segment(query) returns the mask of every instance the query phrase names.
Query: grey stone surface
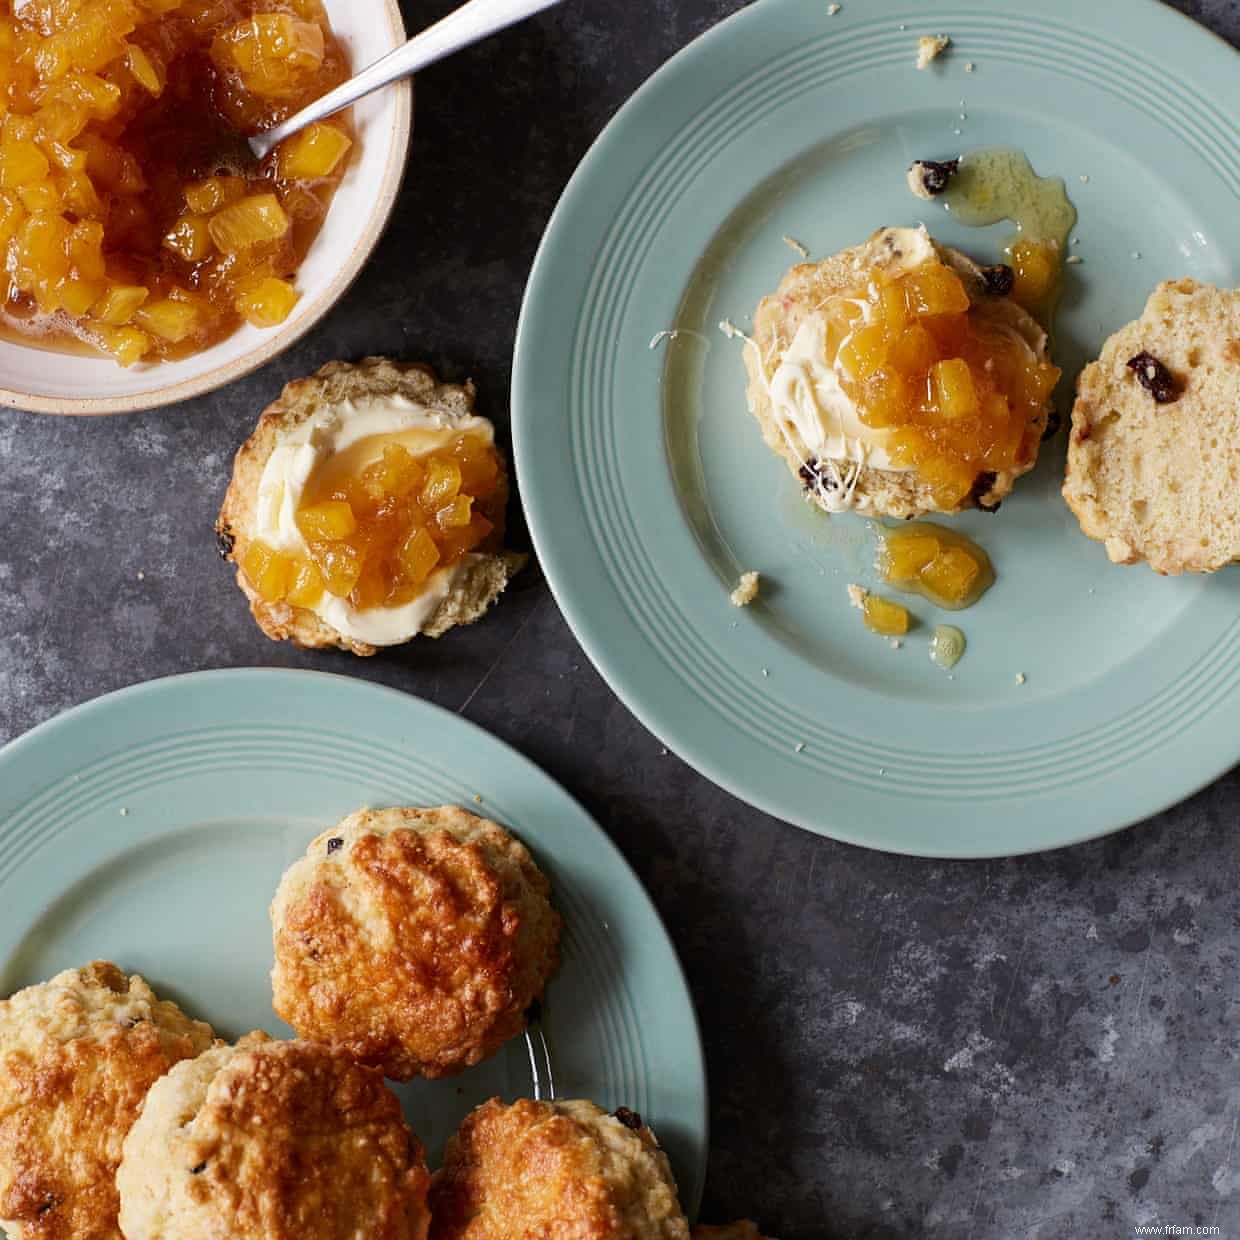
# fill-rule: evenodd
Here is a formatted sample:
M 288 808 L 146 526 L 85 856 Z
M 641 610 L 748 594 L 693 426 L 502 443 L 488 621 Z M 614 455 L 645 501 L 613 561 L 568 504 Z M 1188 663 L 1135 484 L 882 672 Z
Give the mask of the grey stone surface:
M 326 668 L 398 686 L 466 714 L 536 760 L 592 809 L 649 886 L 683 957 L 702 1019 L 713 1084 L 713 1139 L 705 1218 L 751 1215 L 780 1237 L 1131 1237 L 1135 1224 L 1211 1225 L 1240 1238 L 1240 903 L 1240 771 L 1162 817 L 1112 838 L 1045 856 L 976 864 L 945 864 L 873 854 L 801 833 L 748 808 L 699 778 L 630 717 L 587 662 L 534 570 L 482 625 L 367 662 L 272 645 L 256 631 L 214 550 L 211 529 L 233 450 L 283 382 L 329 359 L 377 351 L 432 360 L 451 377 L 475 376 L 487 411 L 506 424 L 507 375 L 519 301 L 534 249 L 559 191 L 594 135 L 634 88 L 673 51 L 737 6 L 734 0 L 645 0 L 632 6 L 580 0 L 422 77 L 413 160 L 396 221 L 362 279 L 317 332 L 250 380 L 172 411 L 89 421 L 0 414 L 0 739 L 12 736 L 74 703 L 140 680 L 191 669 L 255 664 Z M 1231 0 L 1188 0 L 1179 7 L 1240 42 L 1240 11 Z M 419 22 L 451 7 L 436 0 L 418 10 Z

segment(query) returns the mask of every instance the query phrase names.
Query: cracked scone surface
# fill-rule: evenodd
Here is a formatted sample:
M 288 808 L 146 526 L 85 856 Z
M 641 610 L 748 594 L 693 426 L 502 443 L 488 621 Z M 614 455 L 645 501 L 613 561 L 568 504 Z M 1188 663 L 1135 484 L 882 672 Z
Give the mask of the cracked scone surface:
M 1145 561 L 1158 573 L 1210 572 L 1240 559 L 1240 290 L 1225 290 L 1183 279 L 1161 283 L 1151 295 L 1141 316 L 1109 337 L 1098 359 L 1085 367 L 1078 379 L 1063 494 L 1086 535 L 1103 543 L 1111 561 L 1125 565 Z M 1146 351 L 1165 366 L 1181 390 L 1175 399 L 1160 405 L 1128 366 L 1130 359 Z
M 469 1114 L 448 1144 L 443 1165 L 432 1186 L 432 1240 L 532 1240 L 553 1237 L 578 1240 L 688 1240 L 689 1232 L 667 1158 L 647 1126 L 633 1128 L 589 1101 L 538 1102 L 522 1099 L 508 1106 L 494 1098 Z
M 527 1011 L 557 967 L 560 918 L 549 901 L 550 885 L 523 844 L 497 824 L 452 806 L 358 811 L 319 836 L 284 875 L 271 907 L 274 936 L 273 1003 L 278 1014 L 303 1036 L 330 1042 L 395 1079 L 444 1076 L 478 1063 L 525 1028 Z
M 99 961 L 80 969 L 69 970 L 0 1002 L 0 1227 L 11 1240 L 107 1240 L 120 1237 L 115 1174 L 125 1137 L 152 1083 L 176 1064 L 206 1050 L 214 1041 L 210 1025 L 189 1019 L 172 1001 L 159 1000 L 141 976 L 127 976 L 112 963 Z
M 310 608 L 262 599 L 240 566 L 256 522 L 259 487 L 267 462 L 285 434 L 325 409 L 391 396 L 407 399 L 452 421 L 474 416 L 474 386 L 441 383 L 430 366 L 372 357 L 358 363 L 330 362 L 311 376 L 288 383 L 278 398 L 263 412 L 253 433 L 236 453 L 233 474 L 215 526 L 222 555 L 237 565 L 236 579 L 261 630 L 273 640 L 288 640 L 307 648 L 337 647 L 365 657 L 376 653 L 379 647 L 341 632 Z M 421 634 L 437 638 L 453 628 L 477 620 L 492 606 L 528 557 L 503 548 L 498 538 L 463 556 L 449 592 L 421 627 Z M 498 487 L 500 505 L 506 502 L 508 487 L 502 454 L 498 454 L 501 470 Z
M 259 1032 L 179 1065 L 152 1089 L 142 1113 L 126 1139 L 117 1182 L 121 1200 L 121 1227 L 128 1240 L 425 1240 L 428 1224 L 426 1201 L 429 1179 L 420 1142 L 404 1122 L 399 1101 L 375 1071 L 353 1062 L 347 1055 L 316 1043 L 274 1041 Z
M 1035 468 L 1038 452 L 1022 467 L 978 473 L 972 491 L 953 507 L 945 508 L 936 501 L 931 485 L 914 469 L 900 470 L 817 455 L 803 440 L 795 424 L 781 417 L 771 398 L 770 382 L 803 323 L 818 312 L 827 300 L 856 290 L 860 274 L 873 268 L 894 275 L 906 255 L 880 244 L 886 235 L 902 230 L 880 229 L 864 243 L 816 262 L 799 263 L 788 270 L 775 292 L 761 300 L 754 314 L 751 340 L 742 351 L 748 376 L 747 401 L 768 448 L 783 458 L 811 501 L 828 513 L 850 510 L 864 514 L 907 519 L 928 514 L 956 512 L 971 508 L 995 509 L 1012 490 L 1017 479 Z M 1039 361 L 1049 361 L 1047 335 L 1033 318 L 1008 296 L 988 294 L 982 268 L 966 255 L 929 239 L 935 257 L 958 276 L 970 298 L 970 315 L 1003 327 L 1020 337 Z M 1035 424 L 1038 437 L 1045 431 L 1051 408 L 1048 400 Z

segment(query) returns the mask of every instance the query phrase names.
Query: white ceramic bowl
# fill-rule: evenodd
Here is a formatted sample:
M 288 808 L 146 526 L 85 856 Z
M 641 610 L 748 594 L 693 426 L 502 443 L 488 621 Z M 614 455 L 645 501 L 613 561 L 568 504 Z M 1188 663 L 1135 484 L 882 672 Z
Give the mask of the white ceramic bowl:
M 216 388 L 261 366 L 306 333 L 344 293 L 373 250 L 394 205 L 407 156 L 411 129 L 412 91 L 409 82 L 376 91 L 353 107 L 353 121 L 359 138 L 348 170 L 334 197 L 321 230 L 295 276 L 301 297 L 288 319 L 277 328 L 261 329 L 245 324 L 215 346 L 182 360 L 122 367 L 108 358 L 47 351 L 0 338 L 0 404 L 32 411 L 80 415 L 127 412 L 172 403 Z M 325 0 L 331 22 L 355 72 L 405 41 L 406 35 L 396 0 Z

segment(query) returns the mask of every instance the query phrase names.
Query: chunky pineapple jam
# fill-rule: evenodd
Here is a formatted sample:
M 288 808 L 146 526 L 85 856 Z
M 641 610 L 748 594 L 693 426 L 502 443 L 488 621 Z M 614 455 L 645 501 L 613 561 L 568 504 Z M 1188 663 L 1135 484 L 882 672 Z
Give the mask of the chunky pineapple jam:
M 881 268 L 872 269 L 864 291 L 830 299 L 824 309 L 827 320 L 827 358 L 834 361 L 843 388 L 867 426 L 885 432 L 884 443 L 894 468 L 914 469 L 930 487 L 937 507 L 951 509 L 962 503 L 985 474 L 1026 467 L 1036 456 L 1046 401 L 1061 372 L 1038 357 L 1013 327 L 970 311 L 970 296 L 957 273 L 933 257 L 910 270 L 893 277 Z M 1035 279 L 1031 262 L 1027 279 Z
M 318 229 L 353 144 L 344 121 L 317 124 L 288 140 L 260 167 L 251 158 L 242 135 L 268 127 L 347 78 L 348 64 L 316 0 L 0 0 L 0 242 L 8 278 L 2 318 L 9 329 L 55 348 L 84 342 L 125 364 L 193 353 L 229 334 L 243 319 L 263 328 L 283 322 L 298 298 L 291 279 Z
M 922 521 L 882 531 L 877 566 L 883 580 L 901 590 L 920 594 L 939 607 L 951 610 L 965 609 L 976 602 L 995 581 L 993 567 L 986 551 L 966 536 L 932 522 Z
M 908 632 L 911 621 L 909 612 L 900 604 L 867 592 L 862 604 L 863 621 L 868 629 L 883 636 L 903 636 Z
M 258 539 L 248 542 L 240 566 L 261 599 L 314 609 L 327 594 L 346 600 L 358 610 L 403 606 L 419 596 L 432 572 L 449 566 L 502 531 L 504 497 L 498 455 L 488 436 L 466 432 L 425 456 L 410 451 L 396 435 L 388 436 L 375 460 L 375 443 L 364 441 L 324 463 L 309 482 L 296 511 L 296 524 L 305 542 L 306 554 L 278 551 Z M 368 456 L 371 462 L 355 472 L 352 465 Z

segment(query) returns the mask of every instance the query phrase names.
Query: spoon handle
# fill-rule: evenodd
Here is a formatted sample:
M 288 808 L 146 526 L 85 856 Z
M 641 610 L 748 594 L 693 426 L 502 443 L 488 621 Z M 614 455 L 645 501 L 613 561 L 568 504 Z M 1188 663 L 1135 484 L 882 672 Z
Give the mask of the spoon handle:
M 465 4 L 281 123 L 249 139 L 249 145 L 260 160 L 278 143 L 311 123 L 340 111 L 376 89 L 407 77 L 461 49 L 560 2 L 556 0 L 469 0 Z

